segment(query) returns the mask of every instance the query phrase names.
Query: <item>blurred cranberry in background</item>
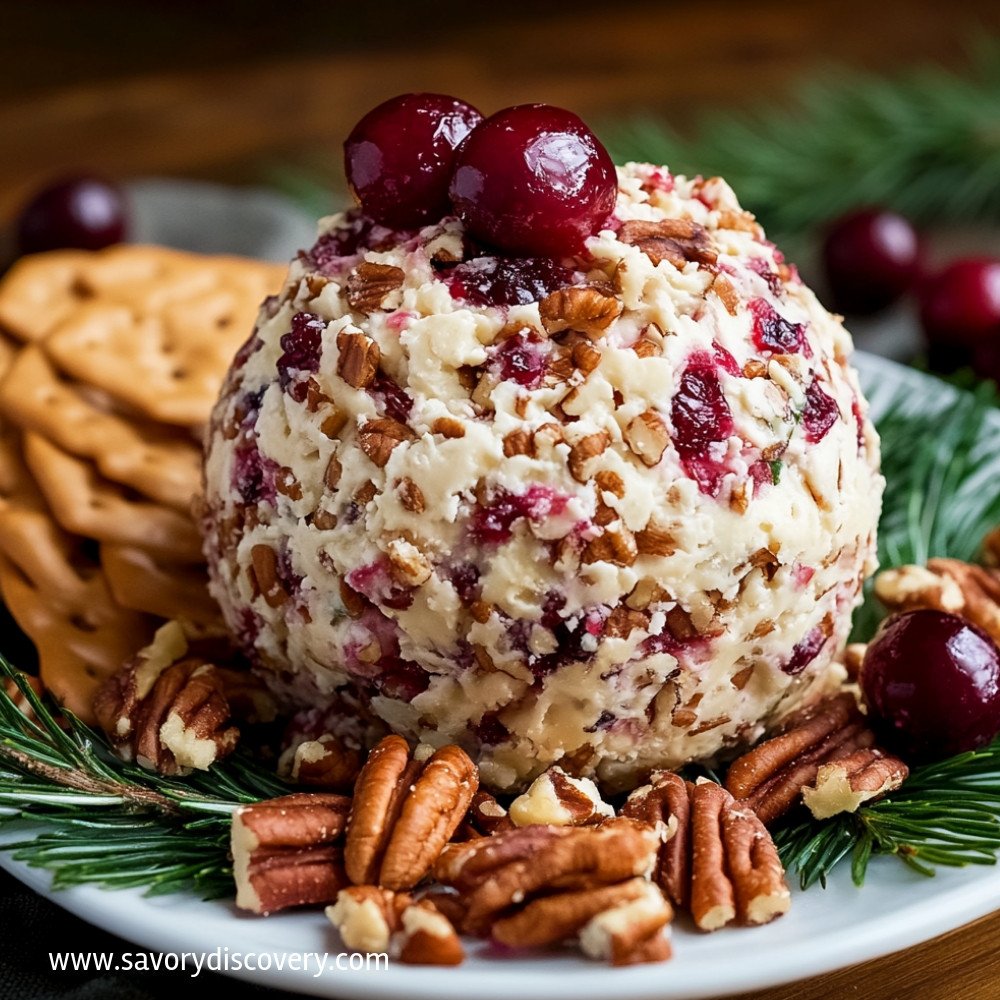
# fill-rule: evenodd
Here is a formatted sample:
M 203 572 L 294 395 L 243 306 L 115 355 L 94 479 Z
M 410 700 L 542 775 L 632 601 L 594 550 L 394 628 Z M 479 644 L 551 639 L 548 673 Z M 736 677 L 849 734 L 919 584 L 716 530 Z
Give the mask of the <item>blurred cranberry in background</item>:
M 847 314 L 862 315 L 871 314 L 892 304 L 910 288 L 918 274 L 920 250 L 918 236 L 910 222 L 899 214 L 876 207 L 867 207 L 847 214 L 834 221 L 827 230 L 822 250 L 825 273 L 834 309 Z
M 97 176 L 79 175 L 58 180 L 37 192 L 22 210 L 17 223 L 17 242 L 19 252 L 23 254 L 66 248 L 97 250 L 122 241 L 127 234 L 127 210 L 124 197 L 119 187 Z

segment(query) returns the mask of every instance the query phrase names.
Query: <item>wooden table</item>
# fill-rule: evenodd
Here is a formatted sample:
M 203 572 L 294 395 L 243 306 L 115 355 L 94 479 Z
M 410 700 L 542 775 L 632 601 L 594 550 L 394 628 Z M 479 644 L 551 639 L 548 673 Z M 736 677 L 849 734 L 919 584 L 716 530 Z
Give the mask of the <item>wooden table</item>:
M 468 0 L 350 5 L 319 0 L 280 4 L 259 0 L 217 0 L 211 3 L 98 0 L 0 0 L 0 220 L 11 217 L 28 192 L 47 176 L 85 166 L 119 177 L 171 174 L 236 182 L 259 181 L 273 163 L 320 165 L 337 185 L 342 140 L 355 120 L 376 102 L 404 90 L 456 92 L 486 111 L 535 99 L 569 106 L 591 120 L 604 120 L 640 109 L 656 109 L 684 128 L 706 110 L 780 99 L 795 79 L 829 59 L 887 71 L 921 58 L 958 63 L 967 40 L 986 29 L 1000 32 L 1000 6 L 993 0 L 945 4 L 907 0 L 835 0 L 790 4 L 781 1 L 703 0 L 685 4 L 637 0 L 629 5 L 579 0 L 520 6 L 520 13 Z M 920 948 L 805 983 L 745 996 L 741 1000 L 895 1000 L 902 995 L 927 1000 L 996 1000 L 1000 995 L 1000 913 Z

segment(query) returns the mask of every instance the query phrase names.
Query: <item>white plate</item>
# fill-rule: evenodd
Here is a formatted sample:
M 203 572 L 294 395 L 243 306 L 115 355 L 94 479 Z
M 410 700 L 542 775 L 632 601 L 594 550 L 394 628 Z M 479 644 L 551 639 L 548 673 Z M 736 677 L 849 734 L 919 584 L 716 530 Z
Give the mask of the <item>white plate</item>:
M 674 931 L 675 958 L 670 963 L 613 970 L 571 954 L 511 958 L 491 954 L 487 946 L 470 941 L 468 960 L 456 969 L 413 968 L 396 964 L 383 971 L 355 971 L 330 969 L 317 977 L 315 959 L 309 971 L 228 970 L 232 975 L 276 987 L 322 997 L 421 1000 L 511 1000 L 608 1000 L 695 1000 L 774 986 L 875 958 L 917 944 L 988 914 L 1000 906 L 1000 867 L 940 871 L 932 880 L 916 874 L 891 857 L 873 860 L 865 888 L 855 889 L 845 867 L 837 871 L 826 890 L 795 891 L 791 914 L 760 930 L 731 929 L 703 936 L 681 921 Z M 48 876 L 0 855 L 0 866 L 65 909 L 106 930 L 153 951 L 211 953 L 269 955 L 337 951 L 336 935 L 320 913 L 291 913 L 263 919 L 240 914 L 226 902 L 205 903 L 187 894 L 149 900 L 133 890 L 110 892 L 87 886 L 51 893 Z M 936 381 L 884 359 L 858 355 L 858 364 L 876 415 L 901 384 L 909 387 L 916 406 L 933 409 L 946 406 L 954 392 Z

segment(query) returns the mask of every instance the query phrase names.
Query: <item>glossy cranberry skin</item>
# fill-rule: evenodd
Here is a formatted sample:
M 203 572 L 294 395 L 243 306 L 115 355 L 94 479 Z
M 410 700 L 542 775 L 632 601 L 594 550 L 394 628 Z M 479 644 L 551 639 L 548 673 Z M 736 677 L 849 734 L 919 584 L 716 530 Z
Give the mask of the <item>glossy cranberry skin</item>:
M 931 610 L 918 610 L 890 616 L 868 646 L 862 667 L 861 684 L 868 709 L 900 748 L 921 759 L 941 758 L 987 745 L 1000 731 L 1000 650 L 982 630 L 958 616 Z
M 359 121 L 344 144 L 344 160 L 347 179 L 364 212 L 382 225 L 397 228 L 410 228 L 436 221 L 450 212 L 448 189 L 456 148 L 482 119 L 480 112 L 468 103 L 446 95 L 419 93 L 397 96 L 376 107 Z
M 486 119 L 459 148 L 450 189 L 451 201 L 472 236 L 511 253 L 559 257 L 581 252 L 585 240 L 599 230 L 614 208 L 617 186 L 614 165 L 606 149 L 584 123 L 573 113 L 541 103 L 508 108 Z
M 24 254 L 67 248 L 98 250 L 125 240 L 127 230 L 127 211 L 124 197 L 119 187 L 97 176 L 79 176 L 61 179 L 37 192 L 21 211 L 17 226 L 18 250 Z
M 516 258 L 480 257 L 453 267 L 444 278 L 453 297 L 479 307 L 497 307 L 528 304 L 539 301 L 552 292 L 573 283 L 573 272 L 546 258 Z
M 805 395 L 805 404 L 802 416 L 802 420 L 807 442 L 814 444 L 820 442 L 827 434 L 839 417 L 839 409 L 835 401 L 820 386 L 816 379 L 809 386 Z
M 918 274 L 920 253 L 919 241 L 916 231 L 907 219 L 891 211 L 870 207 L 853 212 L 838 219 L 828 228 L 823 245 L 823 262 L 833 307 L 841 312 L 860 315 L 871 314 L 891 304 L 910 288 Z
M 969 258 L 955 261 L 925 282 L 921 289 L 920 302 L 921 321 L 928 340 L 933 344 L 956 344 L 974 349 L 1000 338 L 1000 260 L 987 258 Z
M 674 444 L 688 475 L 697 481 L 702 492 L 714 496 L 718 494 L 723 476 L 728 472 L 725 465 L 712 456 L 712 445 L 723 442 L 732 434 L 734 426 L 731 411 L 721 386 L 715 360 L 705 352 L 692 355 L 682 375 L 671 403 L 671 420 L 674 432 Z

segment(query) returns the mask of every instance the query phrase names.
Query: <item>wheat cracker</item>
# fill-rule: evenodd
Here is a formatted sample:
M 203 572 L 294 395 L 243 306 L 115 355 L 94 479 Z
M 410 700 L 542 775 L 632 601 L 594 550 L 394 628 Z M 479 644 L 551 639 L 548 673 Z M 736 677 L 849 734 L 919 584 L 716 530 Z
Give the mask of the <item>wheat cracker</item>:
M 123 488 L 100 477 L 93 465 L 66 453 L 39 435 L 28 432 L 24 437 L 24 454 L 27 465 L 57 522 L 68 532 L 97 541 L 133 545 L 167 555 L 180 561 L 197 561 L 201 559 L 201 541 L 193 520 L 175 510 L 140 499 L 133 499 Z
M 204 566 L 174 564 L 157 557 L 148 551 L 131 546 L 104 544 L 100 548 L 100 560 L 112 594 L 118 604 L 126 608 L 155 615 L 167 619 L 178 619 L 202 625 L 214 626 L 222 623 L 218 606 L 208 591 L 208 577 Z
M 39 347 L 31 345 L 21 349 L 0 386 L 0 416 L 25 431 L 37 433 L 63 450 L 81 458 L 90 459 L 105 478 L 138 491 L 155 501 L 187 514 L 200 485 L 201 450 L 192 438 L 182 432 L 128 419 L 101 407 L 85 392 L 60 377 Z

